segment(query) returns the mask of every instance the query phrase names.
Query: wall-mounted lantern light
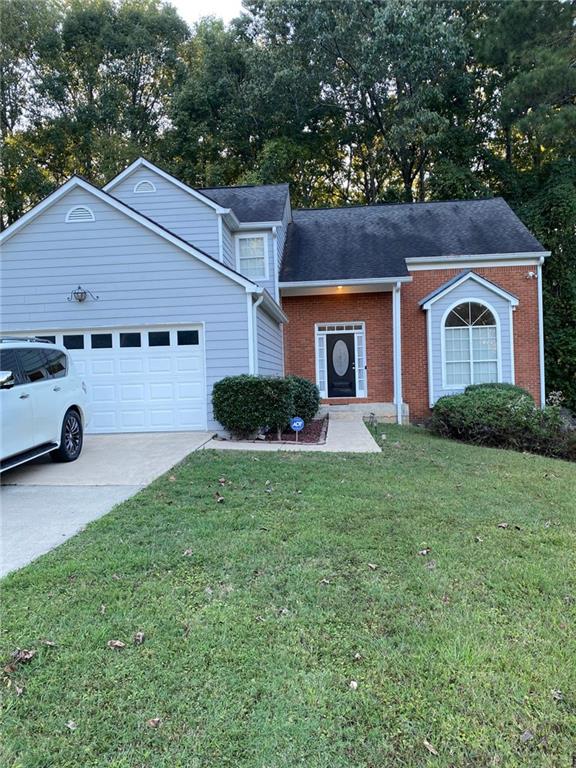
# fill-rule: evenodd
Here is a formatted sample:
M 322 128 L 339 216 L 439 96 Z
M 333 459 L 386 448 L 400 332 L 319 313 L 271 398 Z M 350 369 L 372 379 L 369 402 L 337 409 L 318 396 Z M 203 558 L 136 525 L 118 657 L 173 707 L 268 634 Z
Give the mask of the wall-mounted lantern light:
M 86 289 L 79 285 L 76 289 L 72 290 L 70 294 L 67 298 L 68 302 L 74 301 L 80 303 L 85 302 L 89 295 L 94 301 L 99 301 L 99 296 L 95 296 L 92 292 Z

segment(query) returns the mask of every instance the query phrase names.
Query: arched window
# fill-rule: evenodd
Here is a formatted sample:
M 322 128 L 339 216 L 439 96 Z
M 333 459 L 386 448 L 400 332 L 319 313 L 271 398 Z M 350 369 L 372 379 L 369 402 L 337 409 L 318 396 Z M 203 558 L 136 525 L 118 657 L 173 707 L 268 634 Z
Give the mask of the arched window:
M 446 317 L 443 330 L 444 338 L 444 387 L 449 388 L 463 388 L 471 384 L 494 382 L 499 380 L 499 370 L 498 329 L 495 314 L 487 305 L 476 301 L 465 301 L 454 307 Z
M 89 207 L 85 206 L 73 206 L 68 212 L 65 219 L 66 222 L 82 222 L 95 221 L 95 217 L 92 211 Z
M 156 188 L 152 181 L 148 180 L 149 179 L 145 179 L 140 181 L 135 185 L 134 189 L 134 193 L 142 194 L 143 193 L 152 193 L 156 192 Z

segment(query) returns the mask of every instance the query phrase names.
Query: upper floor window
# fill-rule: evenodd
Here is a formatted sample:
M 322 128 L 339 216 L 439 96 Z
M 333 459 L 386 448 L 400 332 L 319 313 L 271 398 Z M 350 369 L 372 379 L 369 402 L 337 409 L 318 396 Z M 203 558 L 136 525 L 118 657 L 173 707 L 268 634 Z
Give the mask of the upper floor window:
M 92 210 L 89 207 L 80 205 L 72 207 L 67 213 L 65 221 L 68 222 L 83 222 L 94 221 L 95 217 Z
M 156 188 L 153 182 L 147 179 L 145 179 L 138 182 L 135 186 L 133 192 L 139 194 L 148 193 L 152 193 L 156 192 Z
M 449 388 L 463 388 L 471 384 L 494 382 L 499 380 L 498 326 L 495 315 L 487 305 L 473 301 L 466 301 L 455 306 L 448 314 L 444 323 L 444 358 L 443 362 L 444 372 L 444 387 Z
M 267 279 L 268 275 L 268 264 L 267 241 L 266 235 L 262 234 L 247 234 L 245 235 L 237 235 L 236 245 L 237 251 L 237 269 L 243 275 L 251 279 Z

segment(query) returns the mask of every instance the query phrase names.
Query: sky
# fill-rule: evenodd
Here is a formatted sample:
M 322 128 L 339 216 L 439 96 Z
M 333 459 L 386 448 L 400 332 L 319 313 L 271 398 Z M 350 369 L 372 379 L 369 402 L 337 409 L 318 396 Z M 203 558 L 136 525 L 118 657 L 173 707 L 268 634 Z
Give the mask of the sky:
M 181 16 L 191 25 L 203 17 L 211 15 L 222 18 L 225 22 L 229 22 L 233 18 L 239 14 L 241 10 L 241 0 L 166 0 L 176 8 Z

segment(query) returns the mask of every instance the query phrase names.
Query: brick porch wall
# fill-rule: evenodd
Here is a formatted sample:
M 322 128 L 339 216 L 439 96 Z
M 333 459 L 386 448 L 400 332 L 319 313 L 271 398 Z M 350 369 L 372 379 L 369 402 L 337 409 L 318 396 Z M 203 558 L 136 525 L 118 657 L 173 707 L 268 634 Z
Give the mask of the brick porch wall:
M 358 293 L 283 297 L 282 306 L 290 321 L 284 328 L 285 366 L 286 374 L 294 374 L 316 381 L 315 356 L 315 323 L 357 322 L 364 321 L 366 334 L 367 398 L 340 398 L 324 400 L 322 402 L 341 404 L 371 402 L 393 402 L 392 311 L 391 293 Z
M 366 342 L 368 397 L 364 399 L 338 398 L 322 402 L 340 404 L 370 402 L 393 402 L 392 317 L 392 293 L 375 293 L 284 297 L 281 302 L 290 322 L 284 327 L 285 372 L 303 376 L 315 382 L 315 323 L 323 323 L 364 321 L 366 325 Z M 412 272 L 413 282 L 401 287 L 402 318 L 403 397 L 409 407 L 411 420 L 419 420 L 429 416 L 426 314 L 419 306 L 419 301 L 436 288 L 462 272 L 462 268 L 451 270 L 429 270 Z M 540 402 L 538 311 L 538 280 L 526 278 L 529 271 L 535 271 L 534 267 L 520 266 L 516 267 L 479 268 L 472 270 L 517 296 L 519 304 L 513 314 L 515 369 L 516 383 L 525 388 Z

